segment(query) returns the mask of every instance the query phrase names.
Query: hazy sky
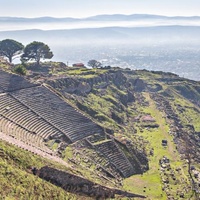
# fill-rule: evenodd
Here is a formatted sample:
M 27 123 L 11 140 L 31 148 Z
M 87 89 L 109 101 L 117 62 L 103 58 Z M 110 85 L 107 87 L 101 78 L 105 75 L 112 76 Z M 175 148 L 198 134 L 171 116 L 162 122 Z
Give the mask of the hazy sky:
M 100 1 L 94 0 L 0 0 L 0 16 L 32 17 L 50 16 L 55 17 L 76 17 L 78 18 L 102 14 L 154 14 L 170 16 L 200 16 L 200 0 L 98 0 Z

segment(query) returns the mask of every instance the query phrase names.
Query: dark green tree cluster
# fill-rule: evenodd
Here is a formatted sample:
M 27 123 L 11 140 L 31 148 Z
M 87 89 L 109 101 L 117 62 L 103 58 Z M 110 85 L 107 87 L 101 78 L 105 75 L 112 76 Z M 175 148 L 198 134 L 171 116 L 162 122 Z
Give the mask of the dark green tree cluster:
M 27 45 L 24 49 L 24 53 L 21 57 L 23 61 L 35 60 L 37 64 L 38 66 L 39 64 L 41 59 L 51 59 L 53 57 L 53 53 L 50 50 L 49 46 L 41 42 L 37 42 L 35 41 Z
M 13 59 L 14 58 L 20 55 L 22 52 L 24 48 L 24 45 L 14 40 L 9 39 L 5 39 L 5 40 L 0 41 L 0 56 L 2 56 L 8 58 L 8 59 L 11 64 Z
M 51 59 L 53 56 L 53 54 L 48 45 L 44 44 L 43 42 L 39 42 L 35 41 L 31 43 L 24 47 L 24 45 L 14 40 L 10 39 L 7 39 L 0 41 L 0 56 L 2 56 L 8 59 L 11 64 L 13 60 L 14 59 L 21 56 L 21 61 L 23 62 L 34 61 L 39 65 L 41 59 Z

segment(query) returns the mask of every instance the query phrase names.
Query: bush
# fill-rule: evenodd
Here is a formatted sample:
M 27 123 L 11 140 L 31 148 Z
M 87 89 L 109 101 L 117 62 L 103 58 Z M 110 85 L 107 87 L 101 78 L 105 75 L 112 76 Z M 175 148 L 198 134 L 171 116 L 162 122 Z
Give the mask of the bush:
M 22 75 L 26 75 L 26 68 L 22 65 L 17 65 L 14 69 L 13 71 L 18 74 Z

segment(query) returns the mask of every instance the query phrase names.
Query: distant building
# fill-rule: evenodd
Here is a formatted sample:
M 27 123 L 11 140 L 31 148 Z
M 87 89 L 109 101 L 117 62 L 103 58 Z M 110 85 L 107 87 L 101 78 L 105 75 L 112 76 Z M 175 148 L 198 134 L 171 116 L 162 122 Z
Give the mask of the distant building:
M 81 67 L 85 68 L 85 65 L 82 63 L 76 63 L 72 65 L 74 66 L 72 67 L 80 67 L 81 69 Z

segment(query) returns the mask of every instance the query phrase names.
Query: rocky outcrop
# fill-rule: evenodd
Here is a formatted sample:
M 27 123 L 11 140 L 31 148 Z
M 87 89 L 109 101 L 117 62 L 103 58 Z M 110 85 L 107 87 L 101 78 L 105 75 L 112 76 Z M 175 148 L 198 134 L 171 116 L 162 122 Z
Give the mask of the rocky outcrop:
M 200 92 L 200 85 L 199 87 L 197 86 L 194 87 L 193 85 L 178 85 L 173 87 L 184 97 L 189 100 L 193 103 L 200 107 L 200 95 L 199 90 Z
M 134 88 L 134 91 L 137 92 L 141 92 L 145 91 L 146 87 L 146 83 L 141 79 L 137 78 L 139 79 L 133 80 L 131 80 L 132 84 Z
M 97 76 L 90 78 L 82 78 L 74 76 L 72 79 L 72 77 L 56 78 L 48 80 L 46 80 L 46 83 L 52 86 L 53 88 L 58 89 L 61 91 L 65 91 L 65 92 L 78 94 L 89 93 L 94 85 L 100 85 L 100 83 L 103 83 L 103 86 L 101 87 L 105 87 L 110 81 L 112 82 L 118 87 L 126 83 L 127 79 L 125 75 L 119 70 L 120 71 L 115 71 L 107 73 L 101 74 Z
M 46 166 L 44 167 L 43 167 L 35 173 L 39 176 L 39 177 L 45 180 L 50 182 L 55 185 L 61 187 L 65 190 L 72 193 L 76 193 L 77 194 L 95 198 L 96 199 L 100 199 L 115 198 L 115 195 L 118 195 L 126 197 L 132 197 L 145 198 L 144 196 L 126 192 L 118 189 L 110 188 L 97 184 L 79 176 L 71 174 L 67 172 L 56 169 Z
M 134 93 L 130 87 L 128 87 L 132 85 L 130 81 L 129 83 L 128 80 L 124 74 L 119 70 L 120 71 L 115 71 L 103 74 L 98 75 L 98 76 L 86 79 L 82 78 L 72 77 L 74 78 L 68 77 L 55 79 L 51 80 L 48 80 L 45 82 L 55 89 L 59 91 L 64 95 L 66 96 L 68 94 L 66 93 L 79 95 L 83 96 L 89 94 L 92 90 L 93 89 L 106 89 L 111 83 L 115 85 L 118 88 L 124 87 L 123 88 L 127 92 L 123 93 L 118 93 L 118 97 L 122 104 L 126 105 L 130 102 L 136 101 L 135 100 Z M 141 87 L 136 85 L 136 90 L 138 90 L 137 87 Z
M 47 81 L 47 85 L 48 83 L 49 85 L 63 93 L 77 94 L 80 95 L 86 94 L 90 92 L 92 88 L 89 83 L 85 82 L 87 81 L 80 80 L 73 78 L 61 78 L 59 79 L 51 80 Z

